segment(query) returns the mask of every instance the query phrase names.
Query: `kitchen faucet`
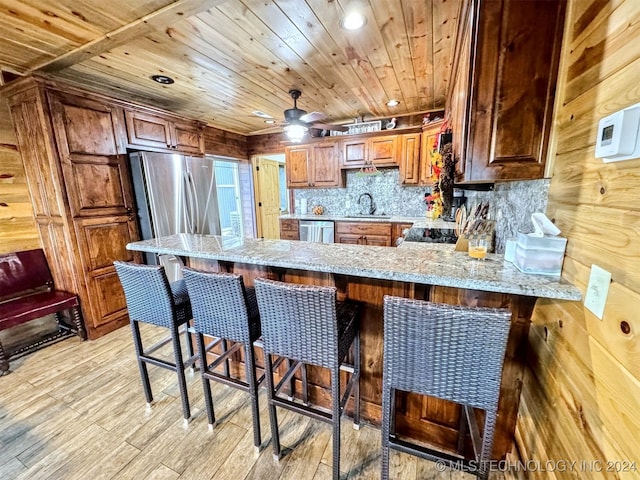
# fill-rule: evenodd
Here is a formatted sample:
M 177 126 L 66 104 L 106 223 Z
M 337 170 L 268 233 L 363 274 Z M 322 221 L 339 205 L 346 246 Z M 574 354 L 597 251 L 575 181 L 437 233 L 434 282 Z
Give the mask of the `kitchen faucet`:
M 361 203 L 362 197 L 367 196 L 369 199 L 369 209 L 368 213 L 369 215 L 373 215 L 376 210 L 376 207 L 372 197 L 370 193 L 365 192 L 360 195 L 357 202 L 359 206 Z M 366 212 L 361 212 L 364 213 Z

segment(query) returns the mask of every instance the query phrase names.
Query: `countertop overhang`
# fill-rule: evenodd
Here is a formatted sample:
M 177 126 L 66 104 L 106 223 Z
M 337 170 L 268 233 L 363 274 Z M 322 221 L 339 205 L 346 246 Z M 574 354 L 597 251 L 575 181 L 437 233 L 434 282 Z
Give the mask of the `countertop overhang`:
M 284 240 L 269 240 L 189 234 L 178 234 L 128 244 L 126 249 L 138 251 L 275 267 L 398 281 L 545 298 L 576 301 L 581 300 L 581 292 L 570 283 L 559 277 L 526 274 L 521 272 L 501 255 L 489 254 L 485 261 L 474 260 L 465 253 L 439 248 L 430 248 L 432 244 L 420 244 L 421 248 L 398 248 L 339 244 L 329 244 Z

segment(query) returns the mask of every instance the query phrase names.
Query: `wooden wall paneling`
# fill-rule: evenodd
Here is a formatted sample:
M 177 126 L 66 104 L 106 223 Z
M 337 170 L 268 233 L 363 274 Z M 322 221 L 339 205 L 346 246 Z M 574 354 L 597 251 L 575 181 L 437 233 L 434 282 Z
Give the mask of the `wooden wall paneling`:
M 25 173 L 21 157 L 19 152 L 8 105 L 4 98 L 0 98 L 0 253 L 4 253 L 39 248 L 41 244 L 35 222 Z
M 272 133 L 274 134 L 251 135 L 247 137 L 247 154 L 250 158 L 255 155 L 264 154 L 283 153 L 285 152 L 284 133 Z
M 596 341 L 590 337 L 594 377 L 595 392 L 604 425 L 611 433 L 616 442 L 627 456 L 622 458 L 631 461 L 640 462 L 640 452 L 638 452 L 638 433 L 640 429 L 640 417 L 637 413 L 640 406 L 640 382 L 625 369 L 620 367 L 619 363 Z M 623 397 L 620 392 L 626 392 Z
M 602 321 L 580 303 L 551 303 L 556 308 L 561 306 L 562 316 L 557 316 L 561 320 L 568 317 L 580 324 L 583 330 L 596 340 L 609 352 L 633 375 L 640 380 L 640 345 L 637 340 L 640 335 L 640 318 L 636 315 L 640 308 L 640 294 L 631 290 L 621 283 L 612 281 L 609 287 L 608 300 L 604 312 Z M 588 267 L 577 261 L 567 258 L 563 267 L 566 277 L 586 294 L 590 271 Z M 587 335 L 566 334 L 574 346 L 579 342 L 587 344 Z M 541 305 L 547 305 L 539 302 L 537 312 L 541 314 Z
M 610 11 L 610 6 L 605 4 L 597 4 L 583 15 L 582 24 L 588 22 L 589 28 L 577 32 L 577 37 L 571 39 L 573 47 L 571 53 L 568 57 L 572 63 L 568 69 L 565 97 L 566 104 L 572 101 L 611 74 L 622 69 L 637 60 L 637 49 L 627 47 L 638 39 L 640 32 L 640 25 L 636 22 L 630 22 L 629 19 L 636 18 L 640 15 L 640 3 L 631 1 L 619 2 L 617 7 Z M 598 56 L 601 61 L 593 62 Z
M 553 202 L 571 198 L 574 199 L 575 203 L 583 205 L 588 204 L 607 209 L 613 208 L 622 210 L 626 210 L 634 198 L 634 190 L 640 182 L 640 173 L 633 162 L 612 163 L 608 164 L 603 163 L 601 159 L 595 157 L 595 145 L 591 145 L 585 149 L 568 151 L 557 155 L 557 164 L 553 171 L 553 175 L 557 182 L 549 197 Z
M 611 271 L 613 280 L 622 283 L 635 292 L 640 293 L 640 256 L 635 248 L 640 230 L 640 211 L 605 208 L 586 204 L 578 205 L 570 205 L 563 203 L 552 203 L 547 210 L 548 217 L 554 219 L 558 227 L 569 239 L 566 250 L 566 256 L 577 260 L 586 265 L 597 264 Z
M 595 84 L 586 92 L 564 106 L 557 114 L 557 129 L 564 134 L 559 136 L 557 150 L 559 154 L 574 150 L 582 149 L 595 144 L 596 139 L 598 122 L 602 117 L 633 104 L 637 102 L 640 97 L 640 83 L 636 82 L 636 77 L 628 73 L 640 71 L 640 57 L 623 68 L 601 79 L 600 83 Z M 623 167 L 628 168 L 630 163 L 626 162 Z M 597 104 L 594 104 L 594 98 L 597 94 Z
M 637 192 L 637 180 L 640 175 L 640 159 L 608 165 L 594 156 L 597 124 L 602 117 L 637 102 L 640 97 L 637 74 L 640 68 L 640 5 L 632 0 L 621 0 L 617 2 L 570 2 L 568 25 L 563 52 L 560 92 L 565 96 L 556 105 L 554 134 L 558 140 L 546 214 L 555 220 L 568 240 L 562 276 L 586 292 L 591 266 L 596 264 L 613 273 L 602 320 L 595 317 L 582 303 L 540 300 L 535 310 L 529 337 L 530 354 L 522 397 L 518 430 L 519 450 L 525 458 L 557 459 L 562 458 L 640 462 L 637 446 L 640 430 L 637 412 L 640 395 L 640 371 L 637 312 L 640 308 L 640 282 L 636 273 L 640 249 L 640 209 Z M 590 478 L 618 478 L 617 474 L 592 472 L 584 476 Z M 620 473 L 619 478 L 637 478 L 637 473 Z M 526 432 L 531 424 L 537 430 Z
M 227 157 L 243 160 L 249 160 L 248 149 L 248 140 L 246 136 L 211 127 L 205 127 L 204 132 L 204 146 L 205 154 Z
M 590 348 L 581 353 L 566 347 L 570 344 L 570 339 L 563 340 L 556 336 L 552 326 L 536 322 L 532 327 L 530 337 L 531 345 L 536 350 L 530 360 L 531 370 L 525 377 L 522 399 L 525 403 L 526 413 L 520 412 L 521 417 L 531 416 L 535 422 L 536 428 L 528 434 L 523 433 L 527 442 L 520 446 L 521 451 L 528 451 L 532 436 L 539 435 L 552 459 L 587 459 L 605 462 L 609 458 L 635 460 L 635 457 L 624 456 L 616 457 L 607 457 L 606 452 L 620 449 L 617 438 L 609 432 L 602 416 L 602 406 L 597 397 L 593 371 L 591 367 L 592 355 Z M 617 371 L 613 368 L 608 374 L 615 377 Z

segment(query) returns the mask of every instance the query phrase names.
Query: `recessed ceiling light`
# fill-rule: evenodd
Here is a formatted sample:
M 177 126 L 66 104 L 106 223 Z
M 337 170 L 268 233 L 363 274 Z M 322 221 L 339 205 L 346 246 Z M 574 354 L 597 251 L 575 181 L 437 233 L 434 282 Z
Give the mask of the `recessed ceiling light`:
M 399 101 L 395 99 L 392 99 L 388 101 L 386 105 L 390 107 L 393 107 L 399 105 L 400 102 Z
M 253 111 L 252 114 L 259 117 L 264 118 L 270 119 L 273 118 L 272 116 L 264 112 L 260 111 Z
M 167 85 L 175 83 L 175 81 L 170 77 L 163 75 L 155 75 L 151 76 L 151 79 L 158 83 L 162 84 Z
M 270 120 L 265 120 L 264 123 L 267 124 L 275 124 L 276 122 L 276 121 L 272 119 Z
M 348 13 L 342 18 L 341 23 L 342 28 L 349 30 L 356 30 L 362 27 L 366 24 L 366 18 L 363 14 L 355 10 Z

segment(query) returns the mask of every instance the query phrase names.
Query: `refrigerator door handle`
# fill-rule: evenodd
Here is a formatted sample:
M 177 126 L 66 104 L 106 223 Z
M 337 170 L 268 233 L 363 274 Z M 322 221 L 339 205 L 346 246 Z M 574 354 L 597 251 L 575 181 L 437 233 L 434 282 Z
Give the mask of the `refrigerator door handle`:
M 185 200 L 184 205 L 186 226 L 189 233 L 196 233 L 195 228 L 193 216 L 193 211 L 194 207 L 193 202 L 193 189 L 189 175 L 188 171 L 183 173 L 184 186 L 185 186 L 184 190 Z
M 194 180 L 193 182 L 192 172 L 187 173 L 189 180 L 193 201 L 194 208 L 193 213 L 194 217 L 193 222 L 195 225 L 195 233 L 202 233 L 202 226 L 200 223 L 201 218 L 200 213 L 200 209 L 198 197 Z

